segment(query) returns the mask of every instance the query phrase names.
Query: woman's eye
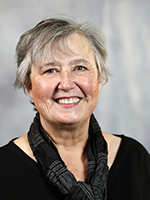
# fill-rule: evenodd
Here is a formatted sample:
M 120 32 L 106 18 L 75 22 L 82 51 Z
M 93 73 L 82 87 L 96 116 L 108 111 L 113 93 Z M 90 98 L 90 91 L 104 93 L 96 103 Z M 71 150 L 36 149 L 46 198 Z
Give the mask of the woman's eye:
M 74 69 L 77 71 L 84 71 L 86 68 L 83 66 L 78 66 Z
M 49 69 L 44 72 L 46 73 L 56 73 L 57 72 L 56 69 Z

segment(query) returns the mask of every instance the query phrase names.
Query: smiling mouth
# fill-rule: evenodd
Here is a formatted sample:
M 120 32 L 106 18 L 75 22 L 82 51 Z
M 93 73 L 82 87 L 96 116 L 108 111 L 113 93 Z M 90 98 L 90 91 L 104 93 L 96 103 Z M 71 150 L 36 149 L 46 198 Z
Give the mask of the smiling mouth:
M 60 104 L 69 104 L 78 103 L 80 100 L 80 98 L 64 98 L 66 99 L 62 98 L 64 99 L 57 99 L 56 102 Z

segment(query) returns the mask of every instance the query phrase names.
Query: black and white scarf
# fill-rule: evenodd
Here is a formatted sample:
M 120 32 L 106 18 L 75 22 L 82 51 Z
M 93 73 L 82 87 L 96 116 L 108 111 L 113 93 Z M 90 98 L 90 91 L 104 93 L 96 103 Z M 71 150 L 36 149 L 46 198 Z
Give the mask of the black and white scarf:
M 39 165 L 44 173 L 53 184 L 58 188 L 60 192 L 66 196 L 66 200 L 107 200 L 107 178 L 108 174 L 107 157 L 107 144 L 103 136 L 100 128 L 93 114 L 92 114 L 90 119 L 89 134 L 90 140 L 87 148 L 88 170 L 87 174 L 87 178 L 85 182 L 77 181 L 73 174 L 68 170 L 65 164 L 61 158 L 56 147 L 50 139 L 48 135 L 41 125 L 40 120 L 39 113 L 37 113 L 33 123 L 31 125 L 30 129 L 28 133 L 28 140 L 34 155 Z

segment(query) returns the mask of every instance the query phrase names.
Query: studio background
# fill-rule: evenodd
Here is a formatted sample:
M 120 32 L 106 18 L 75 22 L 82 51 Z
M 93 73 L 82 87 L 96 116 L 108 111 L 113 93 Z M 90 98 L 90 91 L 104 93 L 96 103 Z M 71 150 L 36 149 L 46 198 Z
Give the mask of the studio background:
M 107 65 L 113 75 L 105 86 L 103 86 L 99 96 L 99 101 L 96 109 L 95 114 L 103 130 L 107 132 L 123 134 L 134 138 L 144 145 L 150 153 L 150 94 L 149 90 L 150 84 L 150 0 L 60 0 L 4 0 L 0 0 L 0 115 L 0 147 L 12 139 L 22 135 L 27 132 L 35 114 L 32 107 L 29 102 L 29 97 L 24 94 L 22 90 L 14 90 L 13 84 L 17 67 L 15 59 L 15 48 L 21 34 L 34 26 L 40 21 L 45 18 L 61 14 L 72 16 L 79 21 L 94 21 L 105 35 L 108 52 L 108 58 Z

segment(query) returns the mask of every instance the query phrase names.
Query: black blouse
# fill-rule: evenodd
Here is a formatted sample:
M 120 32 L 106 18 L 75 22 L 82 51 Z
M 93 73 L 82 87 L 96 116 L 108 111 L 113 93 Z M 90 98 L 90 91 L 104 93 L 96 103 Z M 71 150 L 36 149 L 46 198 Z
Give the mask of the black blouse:
M 41 200 L 62 200 L 66 198 L 48 181 L 41 171 L 36 163 L 17 146 L 12 141 L 4 146 L 0 148 L 0 200 L 8 200 L 12 199 L 19 200 L 28 200 L 32 199 Z M 150 156 L 143 146 L 136 141 L 123 135 L 121 135 L 122 140 L 121 145 L 116 158 L 109 172 L 107 187 L 108 200 L 150 200 Z

